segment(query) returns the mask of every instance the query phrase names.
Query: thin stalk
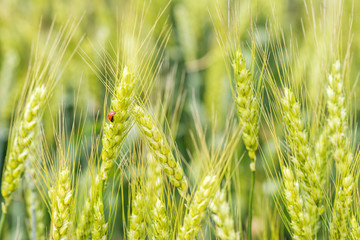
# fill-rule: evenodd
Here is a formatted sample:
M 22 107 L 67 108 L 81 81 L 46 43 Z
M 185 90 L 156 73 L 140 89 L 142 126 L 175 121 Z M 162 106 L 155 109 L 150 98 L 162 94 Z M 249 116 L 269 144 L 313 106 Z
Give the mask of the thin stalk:
M 2 236 L 2 232 L 6 217 L 7 212 L 6 210 L 8 209 L 2 209 L 6 211 L 3 211 L 1 216 L 0 223 L 0 240 Z
M 252 168 L 251 171 L 251 185 L 249 199 L 249 207 L 248 212 L 249 210 L 248 221 L 248 240 L 251 240 L 252 238 L 252 213 L 253 197 L 254 193 L 255 179 L 255 168 Z M 254 163 L 255 162 L 251 163 L 254 164 Z

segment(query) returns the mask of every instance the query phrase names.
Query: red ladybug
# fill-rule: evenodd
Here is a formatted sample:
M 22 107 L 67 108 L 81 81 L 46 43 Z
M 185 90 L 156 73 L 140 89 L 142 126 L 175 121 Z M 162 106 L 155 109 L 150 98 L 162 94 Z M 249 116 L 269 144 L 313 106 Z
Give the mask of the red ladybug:
M 109 121 L 113 122 L 114 120 L 114 118 L 113 118 L 116 113 L 115 111 L 112 111 L 108 113 L 108 117 Z

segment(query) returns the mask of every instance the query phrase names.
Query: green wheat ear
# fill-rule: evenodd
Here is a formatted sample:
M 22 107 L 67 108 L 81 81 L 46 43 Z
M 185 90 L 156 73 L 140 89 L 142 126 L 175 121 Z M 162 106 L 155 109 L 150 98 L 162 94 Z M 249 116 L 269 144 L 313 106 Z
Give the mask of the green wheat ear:
M 128 239 L 133 240 L 144 239 L 145 237 L 146 231 L 145 233 L 146 227 L 145 214 L 146 214 L 145 210 L 146 208 L 145 204 L 145 200 L 141 192 L 139 190 L 132 202 L 132 212 L 130 218 L 130 224 L 128 234 Z
M 295 96 L 290 89 L 285 88 L 283 97 L 281 101 L 285 125 L 287 130 L 286 138 L 291 151 L 291 162 L 294 167 L 295 177 L 299 182 L 299 188 L 301 192 L 301 198 L 304 202 L 304 213 L 307 220 L 307 224 L 313 236 L 315 236 L 317 232 L 318 224 L 319 219 L 324 210 L 322 203 L 323 195 L 321 185 L 321 180 L 319 174 L 324 169 L 316 169 L 320 165 L 316 165 L 315 159 L 311 153 L 311 147 L 308 141 L 308 135 L 305 129 L 303 121 L 301 117 L 300 105 L 296 100 Z
M 292 169 L 284 167 L 282 171 L 283 172 L 284 194 L 285 201 L 286 207 L 290 216 L 291 220 L 292 238 L 295 239 L 313 239 L 308 225 L 307 224 L 306 217 L 303 210 L 303 201 L 301 200 L 300 193 L 299 183 L 296 181 Z
M 240 124 L 243 126 L 242 131 L 242 135 L 243 141 L 248 151 L 249 157 L 253 160 L 253 164 L 251 166 L 251 170 L 255 172 L 255 153 L 258 147 L 258 133 L 259 129 L 257 105 L 257 100 L 254 93 L 253 79 L 251 74 L 246 68 L 246 63 L 240 51 L 237 51 L 234 59 L 232 65 L 234 72 L 236 88 L 235 102 Z
M 232 65 L 234 73 L 236 87 L 235 90 L 235 95 L 234 97 L 240 125 L 242 126 L 242 138 L 245 145 L 248 151 L 248 154 L 251 159 L 250 167 L 251 173 L 251 183 L 249 197 L 249 205 L 248 228 L 248 236 L 249 240 L 253 239 L 252 238 L 252 213 L 255 182 L 256 160 L 256 155 L 255 153 L 258 147 L 259 118 L 258 115 L 258 101 L 255 96 L 254 90 L 253 79 L 252 75 L 246 68 L 246 63 L 240 51 L 237 51 L 234 59 Z
M 355 216 L 353 216 L 351 222 L 351 234 L 350 232 L 351 239 L 360 239 L 360 226 Z
M 179 240 L 187 240 L 194 239 L 198 233 L 201 226 L 201 224 L 205 217 L 206 213 L 206 209 L 208 208 L 209 204 L 215 193 L 216 182 L 217 180 L 217 176 L 209 175 L 203 179 L 194 195 L 193 201 L 191 202 L 187 212 L 185 216 L 183 226 L 179 230 L 177 238 Z
M 35 127 L 38 123 L 40 119 L 40 114 L 41 108 L 44 103 L 46 92 L 46 88 L 41 86 L 35 89 L 25 106 L 24 114 L 19 124 L 19 128 L 15 136 L 13 145 L 12 145 L 2 180 L 1 189 L 2 196 L 3 196 L 7 205 L 10 200 L 11 194 L 18 188 L 22 176 L 24 172 L 24 163 L 27 158 L 30 151 L 29 147 L 35 135 Z
M 185 198 L 187 196 L 188 182 L 183 170 L 179 162 L 175 158 L 171 151 L 169 144 L 163 134 L 160 130 L 155 124 L 155 122 L 150 115 L 143 110 L 140 106 L 136 105 L 133 109 L 132 113 L 135 121 L 152 154 L 161 166 L 166 175 L 169 179 L 172 185 L 176 187 L 181 195 Z
M 147 207 L 147 223 L 150 227 L 152 239 L 156 239 L 165 240 L 170 238 L 170 220 L 167 215 L 166 206 L 164 201 L 162 173 L 161 167 L 154 158 L 152 154 L 148 153 L 147 158 L 148 163 L 147 166 L 147 176 L 146 193 Z
M 37 171 L 36 167 L 38 163 L 39 159 L 36 155 L 30 154 L 25 161 L 24 187 L 24 199 L 26 204 L 26 208 L 28 220 L 28 230 L 29 238 L 33 240 L 37 239 L 41 240 L 45 240 L 46 234 L 46 209 L 41 194 L 37 188 L 41 184 L 37 176 Z M 38 145 L 40 141 L 37 138 L 40 136 L 36 136 L 36 139 L 33 140 L 31 144 L 30 151 L 31 153 L 35 153 Z M 40 124 L 38 123 L 35 131 L 40 131 Z
M 108 224 L 106 222 L 104 214 L 104 210 L 103 201 L 101 196 L 98 196 L 97 201 L 96 200 L 94 207 L 93 205 L 94 211 L 94 215 L 91 234 L 92 234 L 92 239 L 95 240 L 106 240 L 107 238 L 106 236 Z
M 131 74 L 126 66 L 125 66 L 122 73 L 122 76 L 115 88 L 114 96 L 111 101 L 111 108 L 115 113 L 112 123 L 105 122 L 104 124 L 102 141 L 103 147 L 101 154 L 102 160 L 99 172 L 97 174 L 90 188 L 90 195 L 87 199 L 77 227 L 77 235 L 79 239 L 86 239 L 90 234 L 92 219 L 92 208 L 98 199 L 98 194 L 102 194 L 107 183 L 110 174 L 114 167 L 115 162 L 120 152 L 123 143 L 128 133 L 130 122 L 127 120 L 129 116 L 130 106 L 134 92 L 136 80 L 133 74 Z
M 354 178 L 351 171 L 351 165 L 354 158 L 350 150 L 350 143 L 347 132 L 348 128 L 348 113 L 345 104 L 345 96 L 343 84 L 343 80 L 341 76 L 340 62 L 336 61 L 332 66 L 332 69 L 328 79 L 327 98 L 328 96 L 327 106 L 329 114 L 328 117 L 327 125 L 329 133 L 329 141 L 331 144 L 332 149 L 331 154 L 335 161 L 337 172 L 336 192 L 332 215 L 333 219 L 330 225 L 330 231 L 331 237 L 338 239 L 345 239 L 349 237 L 348 234 L 349 226 L 351 219 L 351 213 L 350 215 L 354 186 Z
M 71 184 L 71 180 L 70 171 L 68 167 L 64 167 L 60 172 L 57 180 L 54 186 L 50 189 L 49 193 L 51 201 L 51 239 L 58 240 L 62 240 L 71 239 L 69 234 L 69 230 L 72 226 L 71 218 L 70 213 L 71 209 L 71 205 L 73 198 L 73 190 Z
M 329 139 L 331 144 L 333 148 L 332 155 L 335 160 L 337 169 L 340 174 L 344 174 L 349 170 L 348 166 L 350 165 L 352 160 L 351 153 L 349 153 L 349 142 L 347 134 L 348 126 L 348 115 L 347 110 L 345 104 L 345 97 L 343 84 L 343 80 L 341 76 L 340 69 L 340 62 L 336 61 L 332 66 L 332 70 L 328 77 L 327 99 L 327 108 L 329 113 L 328 118 L 327 124 L 329 133 Z
M 218 190 L 211 202 L 209 207 L 212 212 L 213 212 L 212 217 L 212 218 L 216 225 L 216 235 L 219 239 L 224 240 L 236 240 L 240 239 L 240 236 L 235 232 L 234 227 L 234 222 L 231 216 L 231 213 L 229 204 L 226 199 L 226 193 L 225 189 L 221 189 L 223 190 Z

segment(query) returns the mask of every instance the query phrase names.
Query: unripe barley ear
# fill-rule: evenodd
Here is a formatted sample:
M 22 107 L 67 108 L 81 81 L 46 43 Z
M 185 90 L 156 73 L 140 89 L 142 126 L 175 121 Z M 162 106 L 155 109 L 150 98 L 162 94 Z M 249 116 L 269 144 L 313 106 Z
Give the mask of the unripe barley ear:
M 240 239 L 240 236 L 235 232 L 234 227 L 234 222 L 231 216 L 230 206 L 229 205 L 226 199 L 226 193 L 225 189 L 221 189 L 223 190 L 218 190 L 217 192 L 210 203 L 209 207 L 213 214 L 212 213 L 212 218 L 216 225 L 216 235 L 219 239 L 224 240 L 236 240 Z
M 155 122 L 150 115 L 143 110 L 139 105 L 134 106 L 132 114 L 136 123 L 152 154 L 159 163 L 172 184 L 177 188 L 180 194 L 185 198 L 187 194 L 188 184 L 187 179 L 181 166 L 179 162 L 175 158 L 171 151 L 171 149 L 164 135 L 160 130 L 155 124 Z
M 236 87 L 235 90 L 235 102 L 240 124 L 243 126 L 242 131 L 242 135 L 243 141 L 248 151 L 249 157 L 253 160 L 253 164 L 255 164 L 255 153 L 258 147 L 258 133 L 259 129 L 258 114 L 258 102 L 254 93 L 254 89 L 253 78 L 250 72 L 246 68 L 246 63 L 240 51 L 237 51 L 234 59 L 232 65 L 234 73 Z M 255 166 L 251 166 L 251 170 L 255 170 Z
M 187 212 L 185 216 L 183 225 L 180 227 L 177 238 L 179 240 L 181 240 L 188 239 L 186 240 L 195 239 L 200 229 L 202 221 L 205 217 L 209 204 L 214 195 L 216 190 L 216 186 L 217 176 L 212 175 L 208 175 L 203 179 L 195 193 L 193 200 L 191 202 Z
M 18 188 L 21 178 L 24 172 L 24 160 L 28 157 L 29 151 L 29 146 L 34 137 L 35 133 L 34 129 L 40 119 L 40 112 L 45 99 L 46 93 L 46 88 L 42 86 L 35 89 L 34 90 L 25 106 L 25 109 L 20 121 L 17 123 L 19 128 L 15 130 L 16 132 L 8 152 L 6 165 L 4 173 L 2 178 L 1 191 L 2 195 L 6 202 L 10 201 L 11 194 Z

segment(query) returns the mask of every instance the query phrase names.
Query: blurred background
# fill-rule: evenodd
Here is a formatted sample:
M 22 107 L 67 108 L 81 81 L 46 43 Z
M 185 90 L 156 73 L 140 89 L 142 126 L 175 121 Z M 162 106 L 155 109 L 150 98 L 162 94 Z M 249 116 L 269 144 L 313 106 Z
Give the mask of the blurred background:
M 191 113 L 191 105 L 195 103 L 205 127 L 215 115 L 219 134 L 223 131 L 228 117 L 233 105 L 229 78 L 231 78 L 224 53 L 218 42 L 215 27 L 218 16 L 216 9 L 221 9 L 226 16 L 229 7 L 239 9 L 235 16 L 239 22 L 238 33 L 239 41 L 246 59 L 251 59 L 251 25 L 254 30 L 253 34 L 258 49 L 268 48 L 268 67 L 277 73 L 274 61 L 280 48 L 293 50 L 301 63 L 291 68 L 298 77 L 297 81 L 305 82 L 309 91 L 306 97 L 316 100 L 323 89 L 320 79 L 326 79 L 326 74 L 333 58 L 339 56 L 344 57 L 348 46 L 348 39 L 352 39 L 348 87 L 352 94 L 353 104 L 351 111 L 355 115 L 359 110 L 357 106 L 359 86 L 354 84 L 358 78 L 360 62 L 360 14 L 360 5 L 359 1 L 319 0 L 218 0 L 173 0 L 158 23 L 159 29 L 155 29 L 155 38 L 160 34 L 162 25 L 166 23 L 171 27 L 171 35 L 164 54 L 164 62 L 159 74 L 159 79 L 172 78 L 175 92 L 183 82 L 186 96 L 175 141 L 186 162 L 192 164 L 188 154 L 194 151 L 188 129 L 194 129 L 194 122 Z M 55 115 L 61 101 L 67 116 L 72 116 L 74 111 L 87 116 L 85 123 L 84 134 L 90 137 L 94 125 L 101 126 L 102 120 L 105 116 L 104 103 L 106 88 L 89 65 L 83 58 L 81 52 L 85 52 L 94 65 L 103 66 L 102 50 L 112 51 L 112 46 L 117 44 L 117 29 L 119 25 L 119 13 L 128 0 L 51 0 L 1 0 L 0 5 L 0 149 L 1 169 L 5 159 L 8 135 L 14 108 L 25 80 L 30 58 L 32 46 L 40 33 L 46 36 L 53 21 L 55 31 L 72 18 L 80 20 L 80 24 L 68 49 L 69 56 L 83 37 L 79 48 L 66 68 L 48 107 L 53 110 L 45 112 L 44 119 L 50 119 L 49 114 Z M 274 179 L 267 177 L 265 163 L 266 159 L 276 159 L 276 149 L 265 124 L 261 122 L 260 133 L 261 154 L 258 155 L 253 225 L 254 237 L 261 239 L 278 239 L 289 238 L 275 209 L 272 196 L 277 190 Z M 240 211 L 238 231 L 246 229 L 247 201 L 250 173 L 248 169 L 249 160 L 245 154 L 237 170 L 242 192 L 237 198 L 241 198 L 242 205 Z M 144 27 L 150 29 L 157 19 L 159 13 L 167 4 L 168 0 L 152 0 L 148 6 Z M 15 235 L 17 227 L 24 228 L 24 205 L 19 195 L 12 205 L 13 216 L 7 219 L 12 222 Z M 333 53 L 329 41 L 334 24 L 339 24 L 342 31 L 339 52 Z M 43 121 L 44 129 L 51 144 L 52 129 L 51 121 Z M 120 228 L 114 227 L 113 239 L 118 239 L 122 233 L 121 223 L 115 222 Z M 241 142 L 237 156 L 242 157 L 245 149 Z M 336 18 L 334 12 L 340 6 L 342 10 L 341 15 Z M 81 157 L 81 162 L 86 166 L 86 159 Z M 259 74 L 258 64 L 254 71 Z M 21 238 L 28 239 L 25 233 Z M 265 97 L 264 107 L 268 104 Z M 284 42 L 279 41 L 283 36 Z

